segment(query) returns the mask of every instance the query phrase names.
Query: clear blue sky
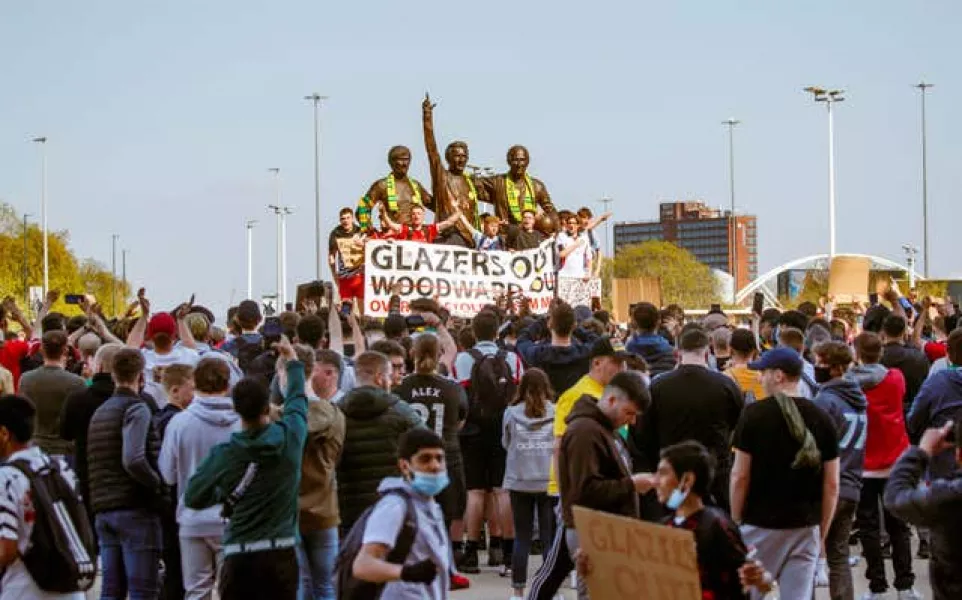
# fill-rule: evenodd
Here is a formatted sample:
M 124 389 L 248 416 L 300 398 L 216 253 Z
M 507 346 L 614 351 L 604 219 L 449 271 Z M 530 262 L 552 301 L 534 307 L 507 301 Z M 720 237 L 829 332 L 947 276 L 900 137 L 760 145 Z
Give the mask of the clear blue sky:
M 962 6 L 953 1 L 665 2 L 492 1 L 465 5 L 447 2 L 231 1 L 4 2 L 0 11 L 0 199 L 38 214 L 39 157 L 30 137 L 48 135 L 50 227 L 70 230 L 74 251 L 109 264 L 111 233 L 120 232 L 134 285 L 147 285 L 156 304 L 164 307 L 196 291 L 199 301 L 222 310 L 245 294 L 245 219 L 261 219 L 256 234 L 255 295 L 274 289 L 274 221 L 264 207 L 273 199 L 267 167 L 281 167 L 283 202 L 298 207 L 289 227 L 290 286 L 313 277 L 313 192 L 311 110 L 301 97 L 315 90 L 332 97 L 323 110 L 322 189 L 325 229 L 333 226 L 337 207 L 352 204 L 387 168 L 384 155 L 391 144 L 406 143 L 415 151 L 412 173 L 428 181 L 420 129 L 420 102 L 426 89 L 438 100 L 437 123 L 441 144 L 457 137 L 469 141 L 473 163 L 503 168 L 506 147 L 523 142 L 532 152 L 531 172 L 545 181 L 558 205 L 576 207 L 612 195 L 618 220 L 654 218 L 660 201 L 701 198 L 716 206 L 728 203 L 727 144 L 723 118 L 738 117 L 736 156 L 739 209 L 758 214 L 762 271 L 798 256 L 827 251 L 826 118 L 801 88 L 815 84 L 848 90 L 836 117 L 840 251 L 872 253 L 901 260 L 903 243 L 921 244 L 918 92 L 910 86 L 923 78 L 936 84 L 928 103 L 932 270 L 935 275 L 962 275 L 956 261 L 962 164 L 959 67 Z

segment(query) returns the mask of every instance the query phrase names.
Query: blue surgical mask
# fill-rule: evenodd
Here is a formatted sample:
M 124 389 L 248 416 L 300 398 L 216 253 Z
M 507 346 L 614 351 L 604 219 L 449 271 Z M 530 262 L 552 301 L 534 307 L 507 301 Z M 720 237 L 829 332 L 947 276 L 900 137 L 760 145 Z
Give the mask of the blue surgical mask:
M 679 487 L 674 489 L 666 503 L 666 507 L 671 510 L 677 510 L 684 502 L 687 498 L 689 491 L 684 491 Z
M 449 477 L 445 469 L 439 473 L 426 473 L 414 471 L 410 486 L 417 492 L 425 496 L 434 497 L 446 488 L 449 484 Z

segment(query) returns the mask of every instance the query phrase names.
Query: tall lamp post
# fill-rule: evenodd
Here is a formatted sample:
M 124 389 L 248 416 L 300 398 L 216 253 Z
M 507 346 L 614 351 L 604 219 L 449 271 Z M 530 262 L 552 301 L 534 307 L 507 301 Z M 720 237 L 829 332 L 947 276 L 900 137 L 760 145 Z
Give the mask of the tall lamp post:
M 49 288 L 49 261 L 48 238 L 47 211 L 47 161 L 46 146 L 47 138 L 43 136 L 32 138 L 32 142 L 40 144 L 41 152 L 41 193 L 40 191 L 41 211 L 42 243 L 43 251 L 43 294 L 45 298 Z
M 29 290 L 28 267 L 28 217 L 33 216 L 25 212 L 23 216 L 23 284 L 24 292 L 24 306 L 29 308 Z
M 116 304 L 116 283 L 117 279 L 116 250 L 116 245 L 119 235 L 114 233 L 111 237 L 112 241 L 112 268 L 111 291 L 111 311 L 114 317 L 117 315 Z
M 928 89 L 934 87 L 934 84 L 923 82 L 913 86 L 920 90 L 921 104 L 921 137 L 922 187 L 923 243 L 924 276 L 928 279 L 930 271 L 929 238 L 927 190 L 927 149 L 926 126 L 926 97 Z
M 731 245 L 730 249 L 732 264 L 732 275 L 733 279 L 732 302 L 733 304 L 737 303 L 738 281 L 738 229 L 736 213 L 735 194 L 735 172 L 734 137 L 734 128 L 741 122 L 733 118 L 729 118 L 721 123 L 728 126 L 729 148 L 729 168 L 731 227 Z
M 253 230 L 257 223 L 257 220 L 248 220 L 246 223 L 246 227 L 247 273 L 247 290 L 246 299 L 253 299 L 253 272 L 252 261 L 253 255 L 252 251 L 253 239 Z
M 837 102 L 844 101 L 843 90 L 828 90 L 819 87 L 812 86 L 804 89 L 811 94 L 815 101 L 825 103 L 827 108 L 829 148 L 828 152 L 829 172 L 829 213 L 830 257 L 834 257 L 836 253 L 836 194 L 834 148 L 834 127 L 832 106 Z
M 314 160 L 315 221 L 315 243 L 316 279 L 321 281 L 322 275 L 322 267 L 323 263 L 322 258 L 323 252 L 321 230 L 321 213 L 320 192 L 319 187 L 320 183 L 319 168 L 320 132 L 319 107 L 322 100 L 326 100 L 328 96 L 321 96 L 315 92 L 303 98 L 308 100 L 313 103 Z
M 605 225 L 605 240 L 606 252 L 609 259 L 613 258 L 611 246 L 611 219 L 609 218 Z M 608 213 L 610 204 L 613 203 L 613 199 L 609 197 L 605 197 L 597 201 L 604 205 L 604 212 Z

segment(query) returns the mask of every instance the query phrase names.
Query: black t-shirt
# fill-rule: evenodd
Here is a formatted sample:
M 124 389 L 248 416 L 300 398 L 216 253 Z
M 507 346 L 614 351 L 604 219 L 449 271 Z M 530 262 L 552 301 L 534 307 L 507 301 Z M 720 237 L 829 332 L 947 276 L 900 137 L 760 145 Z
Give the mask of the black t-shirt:
M 747 597 L 742 591 L 738 574 L 739 568 L 744 564 L 748 551 L 738 528 L 724 512 L 716 508 L 706 507 L 679 523 L 673 515 L 664 520 L 663 524 L 673 528 L 692 531 L 695 537 L 697 558 L 702 592 L 706 598 L 709 592 L 712 598 L 719 600 L 739 600 Z
M 444 440 L 447 463 L 453 463 L 460 460 L 460 447 L 458 435 L 458 424 L 466 418 L 468 407 L 468 401 L 464 389 L 454 381 L 435 375 L 424 375 L 414 374 L 406 377 L 393 392 L 408 403 L 420 414 L 427 426 Z
M 792 437 L 785 419 L 775 400 L 770 398 L 752 404 L 746 407 L 735 431 L 733 443 L 735 448 L 751 455 L 750 483 L 743 514 L 744 523 L 767 529 L 791 529 L 815 526 L 820 523 L 822 498 L 822 469 L 793 469 L 791 465 L 801 444 Z M 830 417 L 809 400 L 801 398 L 793 399 L 821 454 L 823 463 L 838 458 L 838 440 L 835 426 Z
M 688 440 L 696 440 L 705 446 L 726 470 L 731 461 L 730 441 L 732 432 L 738 423 L 744 403 L 742 394 L 732 379 L 701 366 L 693 365 L 682 365 L 674 370 L 655 377 L 650 386 L 651 406 L 642 414 L 640 426 L 636 429 L 635 442 L 645 455 L 646 467 L 652 470 L 657 468 L 661 450 L 671 445 Z
M 506 240 L 507 247 L 511 250 L 525 250 L 538 248 L 545 239 L 542 233 L 536 230 L 529 232 L 525 231 L 516 225 L 508 225 Z

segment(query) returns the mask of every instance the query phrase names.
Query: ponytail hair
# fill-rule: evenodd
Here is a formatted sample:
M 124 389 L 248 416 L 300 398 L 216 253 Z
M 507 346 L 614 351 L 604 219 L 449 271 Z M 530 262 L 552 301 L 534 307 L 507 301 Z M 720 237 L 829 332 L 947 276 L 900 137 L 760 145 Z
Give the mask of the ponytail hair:
M 529 418 L 543 418 L 547 412 L 547 404 L 553 401 L 555 396 L 549 379 L 543 369 L 533 368 L 526 371 L 522 377 L 512 405 L 525 404 L 525 416 Z
M 417 337 L 414 343 L 413 350 L 415 373 L 422 375 L 430 375 L 435 374 L 438 368 L 439 358 L 439 342 L 436 335 L 429 333 L 424 333 Z

